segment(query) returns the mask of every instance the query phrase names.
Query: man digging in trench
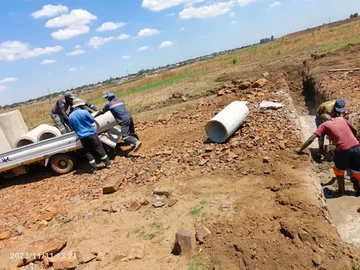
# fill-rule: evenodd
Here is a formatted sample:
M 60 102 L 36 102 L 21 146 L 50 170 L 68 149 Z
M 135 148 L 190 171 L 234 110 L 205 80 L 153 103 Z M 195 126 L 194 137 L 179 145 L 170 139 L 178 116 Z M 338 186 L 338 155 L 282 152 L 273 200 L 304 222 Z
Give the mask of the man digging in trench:
M 355 136 L 357 132 L 354 126 L 346 119 L 342 117 L 331 118 L 330 114 L 321 114 L 320 119 L 321 123 L 317 129 L 300 148 L 295 149 L 295 153 L 302 154 L 304 149 L 305 149 L 317 138 L 327 135 L 336 147 L 334 158 L 335 165 L 333 169 L 339 187 L 338 192 L 340 196 L 344 195 L 345 191 L 344 177 L 346 169 L 350 168 L 352 172 L 351 180 L 358 197 L 360 194 L 360 188 L 359 184 L 360 178 L 360 145 Z

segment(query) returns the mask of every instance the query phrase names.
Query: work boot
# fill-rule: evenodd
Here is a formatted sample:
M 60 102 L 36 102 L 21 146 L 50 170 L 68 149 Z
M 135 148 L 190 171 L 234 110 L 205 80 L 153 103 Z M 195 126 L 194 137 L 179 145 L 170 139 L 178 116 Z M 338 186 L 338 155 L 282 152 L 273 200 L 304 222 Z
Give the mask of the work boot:
M 359 182 L 356 178 L 352 177 L 350 178 L 352 179 L 350 179 L 353 185 L 353 187 L 356 193 L 355 192 L 355 196 L 358 196 L 356 197 L 360 196 L 360 186 Z
M 337 176 L 336 179 L 337 179 L 338 187 L 338 193 L 341 197 L 342 196 L 345 194 L 345 188 L 344 177 L 342 176 Z
M 137 139 L 136 145 L 135 143 L 133 151 L 136 152 L 138 151 L 141 146 L 142 142 L 138 140 Z
M 107 160 L 109 161 L 105 163 L 106 168 L 111 168 L 112 164 L 113 166 L 113 161 Z
M 91 174 L 96 174 L 97 172 L 97 168 L 95 168 L 91 167 L 91 171 L 90 169 Z

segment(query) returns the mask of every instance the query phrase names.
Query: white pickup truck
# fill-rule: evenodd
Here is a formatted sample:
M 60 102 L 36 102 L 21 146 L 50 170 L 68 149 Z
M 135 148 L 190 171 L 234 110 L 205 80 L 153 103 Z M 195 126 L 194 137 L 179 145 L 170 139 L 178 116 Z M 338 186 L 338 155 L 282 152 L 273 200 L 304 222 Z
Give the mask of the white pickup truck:
M 24 174 L 28 172 L 31 165 L 39 164 L 47 167 L 49 164 L 54 171 L 59 174 L 64 174 L 73 170 L 75 163 L 74 157 L 83 148 L 80 141 L 74 131 L 66 134 L 23 146 L 0 154 L 0 175 L 6 178 L 12 177 Z M 95 125 L 98 131 L 98 135 L 103 144 L 111 148 L 115 148 L 121 136 L 121 131 L 116 127 L 116 121 L 107 121 L 106 125 L 101 127 L 101 129 Z

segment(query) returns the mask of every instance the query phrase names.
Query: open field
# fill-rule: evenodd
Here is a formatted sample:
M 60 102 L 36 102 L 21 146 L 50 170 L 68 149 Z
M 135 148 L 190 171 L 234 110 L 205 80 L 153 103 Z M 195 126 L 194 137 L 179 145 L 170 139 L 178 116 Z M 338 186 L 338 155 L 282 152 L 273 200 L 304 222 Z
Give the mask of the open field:
M 109 89 L 123 99 L 132 112 L 137 123 L 136 128 L 143 143 L 139 152 L 130 159 L 119 150 L 112 169 L 100 168 L 97 175 L 86 174 L 86 164 L 80 160 L 76 171 L 59 177 L 48 169 L 36 169 L 23 176 L 0 182 L 0 194 L 1 200 L 0 231 L 11 231 L 11 237 L 0 242 L 0 269 L 16 269 L 17 260 L 11 259 L 11 254 L 25 252 L 28 245 L 34 241 L 57 236 L 67 241 L 64 252 L 78 251 L 106 255 L 100 260 L 94 260 L 75 269 L 186 269 L 190 270 L 211 269 L 360 269 L 360 241 L 357 237 L 358 203 L 351 186 L 347 182 L 347 196 L 340 198 L 335 197 L 336 185 L 329 183 L 332 177 L 330 170 L 331 162 L 316 163 L 307 155 L 298 156 L 293 152 L 313 128 L 313 110 L 323 100 L 342 96 L 348 101 L 350 113 L 356 112 L 360 100 L 358 84 L 360 73 L 352 72 L 328 73 L 331 68 L 360 67 L 360 44 L 346 46 L 353 42 L 360 42 L 360 20 L 349 20 L 284 36 L 269 44 L 253 46 L 233 53 L 119 86 L 114 86 Z M 216 144 L 207 140 L 204 128 L 209 119 L 233 100 L 248 100 L 250 115 L 241 129 L 224 144 Z M 192 253 L 179 256 L 171 254 L 176 232 L 182 228 L 194 233 L 199 226 L 205 226 L 212 232 L 203 243 L 196 242 Z M 50 123 L 49 112 L 55 100 L 49 102 L 20 108 L 28 126 L 32 128 L 41 123 Z M 102 195 L 101 188 L 105 182 L 114 177 L 123 177 L 124 181 L 119 191 L 110 195 Z M 153 192 L 159 185 L 172 193 L 164 201 L 164 207 L 155 208 L 152 204 L 156 197 Z M 268 81 L 266 85 L 241 90 L 233 83 L 240 80 L 254 81 L 265 76 Z M 262 99 L 284 103 L 284 108 L 277 110 L 257 110 Z M 103 89 L 81 96 L 100 107 L 106 103 L 101 97 Z M 144 247 L 141 259 L 128 260 L 129 247 L 136 244 Z M 181 98 L 167 104 L 174 92 L 188 96 L 185 102 Z M 207 90 L 224 86 L 222 94 L 204 95 Z M 25 226 L 22 233 L 15 233 L 14 228 L 20 225 Z M 138 209 L 133 209 L 130 205 L 135 202 L 142 203 Z M 36 269 L 42 269 L 39 262 Z M 203 93 L 202 97 L 194 96 Z

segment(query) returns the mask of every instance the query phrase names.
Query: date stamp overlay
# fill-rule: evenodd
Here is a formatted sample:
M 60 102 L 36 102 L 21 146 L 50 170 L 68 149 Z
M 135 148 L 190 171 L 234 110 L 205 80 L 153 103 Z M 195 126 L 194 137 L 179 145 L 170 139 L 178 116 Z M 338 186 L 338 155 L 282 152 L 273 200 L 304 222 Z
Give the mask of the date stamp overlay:
M 74 252 L 60 252 L 55 254 L 49 253 L 44 253 L 46 254 L 41 253 L 37 253 L 17 252 L 13 252 L 11 253 L 10 254 L 10 259 L 13 260 L 28 260 L 26 261 L 38 260 L 45 256 L 46 257 L 50 259 L 52 258 L 61 259 L 76 259 L 76 253 Z

